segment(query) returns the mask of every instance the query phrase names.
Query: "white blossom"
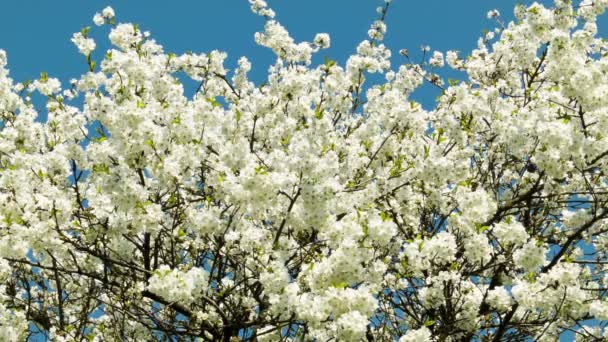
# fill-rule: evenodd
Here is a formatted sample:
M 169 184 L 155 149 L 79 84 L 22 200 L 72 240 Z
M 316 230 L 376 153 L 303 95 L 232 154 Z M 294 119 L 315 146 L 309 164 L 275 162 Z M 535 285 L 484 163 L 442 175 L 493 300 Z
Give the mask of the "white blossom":
M 427 342 L 432 341 L 431 337 L 431 333 L 429 329 L 426 327 L 421 327 L 420 329 L 410 330 L 407 331 L 406 334 L 399 339 L 399 342 Z
M 93 39 L 85 37 L 81 32 L 78 32 L 73 35 L 72 41 L 77 47 L 80 53 L 86 56 L 87 56 L 95 49 L 96 45 Z
M 314 39 L 314 44 L 323 49 L 331 47 L 330 46 L 330 36 L 326 33 L 320 33 L 316 35 Z
M 170 54 L 148 33 L 131 23 L 118 23 L 110 6 L 93 17 L 95 25 L 109 24 L 111 48 L 92 59 L 96 43 L 86 28 L 70 37 L 89 65 L 63 89 L 60 80 L 44 72 L 33 82 L 15 83 L 10 76 L 6 52 L 0 54 L 0 341 L 22 341 L 34 327 L 53 340 L 150 340 L 156 337 L 215 340 L 243 337 L 263 341 L 290 340 L 460 341 L 480 338 L 555 341 L 567 330 L 576 330 L 580 340 L 598 341 L 608 337 L 607 330 L 591 322 L 608 320 L 608 193 L 608 115 L 608 50 L 598 18 L 608 1 L 555 1 L 555 8 L 537 3 L 516 6 L 514 22 L 503 22 L 495 9 L 487 14 L 496 26 L 478 39 L 474 51 L 432 51 L 426 45 L 413 54 L 402 48 L 399 65 L 391 65 L 392 48 L 384 44 L 390 7 L 385 0 L 367 35 L 343 64 L 328 58 L 316 65 L 320 50 L 330 46 L 329 34 L 319 33 L 310 41 L 296 41 L 264 0 L 250 0 L 251 10 L 265 22 L 253 39 L 277 56 L 260 85 L 248 77 L 257 61 L 240 56 L 234 66 L 222 50 Z M 426 108 L 410 97 L 425 82 L 442 89 L 435 105 Z M 443 84 L 445 65 L 460 72 Z M 198 86 L 193 94 L 189 81 Z

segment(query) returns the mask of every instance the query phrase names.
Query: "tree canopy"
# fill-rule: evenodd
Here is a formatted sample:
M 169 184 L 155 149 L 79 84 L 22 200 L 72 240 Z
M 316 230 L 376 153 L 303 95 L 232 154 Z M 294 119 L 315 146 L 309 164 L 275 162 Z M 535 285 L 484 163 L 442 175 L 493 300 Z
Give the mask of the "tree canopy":
M 48 338 L 54 341 L 519 341 L 556 341 L 564 331 L 573 331 L 579 341 L 598 341 L 608 337 L 608 133 L 608 42 L 597 34 L 596 18 L 608 7 L 608 0 L 555 0 L 554 7 L 517 5 L 513 22 L 504 22 L 497 11 L 487 13 L 497 26 L 479 39 L 477 48 L 468 55 L 454 51 L 399 51 L 396 69 L 391 66 L 391 50 L 383 44 L 390 1 L 383 1 L 368 34 L 343 66 L 329 59 L 317 66 L 311 57 L 331 44 L 329 34 L 319 33 L 312 42 L 295 42 L 263 0 L 250 0 L 252 11 L 267 21 L 255 38 L 257 43 L 272 50 L 278 57 L 263 85 L 248 80 L 251 62 L 243 56 L 234 70 L 225 68 L 225 52 L 173 54 L 134 24 L 121 22 L 109 6 L 93 18 L 95 25 L 108 27 L 112 47 L 101 61 L 92 58 L 96 45 L 87 27 L 71 37 L 89 69 L 67 86 L 44 72 L 34 82 L 14 82 L 9 76 L 6 52 L 0 52 L 0 341 Z M 425 82 L 441 90 L 434 108 L 425 109 L 409 95 Z M 32 103 L 33 92 L 47 98 L 44 116 Z M 459 80 L 445 80 L 441 70 L 451 68 L 465 75 Z M 194 95 L 185 91 L 183 73 L 199 84 Z

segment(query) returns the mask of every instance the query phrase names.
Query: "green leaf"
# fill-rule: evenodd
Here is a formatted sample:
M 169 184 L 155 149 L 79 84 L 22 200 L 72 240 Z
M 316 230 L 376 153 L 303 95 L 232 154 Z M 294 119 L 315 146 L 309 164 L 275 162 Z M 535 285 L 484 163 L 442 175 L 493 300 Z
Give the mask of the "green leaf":
M 532 14 L 537 15 L 539 14 L 539 10 L 538 7 L 534 6 L 536 7 L 532 7 L 528 9 L 528 12 Z
M 218 181 L 218 183 L 220 183 L 224 182 L 226 178 L 226 174 L 224 172 L 220 172 L 222 173 L 219 173 L 217 177 Z
M 87 27 L 82 28 L 80 32 L 84 37 L 88 37 L 89 31 L 90 33 L 91 27 L 89 26 L 85 26 Z
M 357 183 L 355 181 L 351 180 L 347 182 L 347 187 L 348 189 L 352 189 L 356 187 L 357 185 Z
M 369 228 L 365 223 L 363 226 L 362 224 L 362 230 L 364 235 L 364 239 L 365 238 L 369 236 Z
M 45 83 L 48 81 L 48 73 L 46 72 L 41 72 L 40 75 L 40 82 Z
M 214 98 L 207 98 L 206 101 L 212 105 L 214 107 L 222 107 L 222 104 L 219 102 Z
M 102 173 L 109 174 L 109 166 L 105 164 L 94 164 L 92 168 L 93 171 L 97 173 Z
M 344 282 L 333 282 L 332 285 L 334 288 L 343 289 L 349 286 L 349 284 L 350 283 L 342 281 Z
M 329 151 L 332 150 L 332 151 L 335 150 L 335 146 L 333 143 L 329 145 L 324 145 L 322 148 L 321 155 L 323 155 Z
M 89 57 L 88 59 L 89 71 L 93 72 L 94 71 L 96 66 L 96 62 Z
M 10 226 L 11 225 L 13 221 L 12 218 L 12 214 L 9 212 L 8 212 L 3 219 L 3 224 L 4 222 L 6 226 Z
M 238 123 L 240 120 L 242 116 L 242 112 L 241 111 L 237 109 L 235 112 L 236 122 Z
M 526 276 L 526 280 L 529 280 L 527 281 L 532 283 L 535 282 L 535 273 L 533 272 L 529 272 Z
M 385 211 L 382 211 L 380 214 L 382 221 L 391 221 L 392 219 L 392 215 L 389 213 Z
M 147 201 L 141 202 L 142 201 L 137 201 L 135 205 L 135 208 L 140 209 L 145 212 L 145 208 L 153 203 L 151 201 Z
M 478 233 L 482 233 L 488 230 L 489 228 L 490 230 L 490 226 L 478 224 L 476 224 L 476 229 Z
M 448 78 L 448 82 L 449 86 L 456 86 L 456 85 L 460 84 L 461 81 L 459 80 Z
M 287 137 L 282 138 L 280 141 L 281 144 L 285 146 L 289 145 L 291 138 L 291 136 L 287 136 Z
M 145 102 L 144 104 L 143 100 L 138 100 L 137 103 L 137 107 L 140 108 L 145 108 Z
M 393 164 L 390 170 L 389 171 L 389 176 L 392 177 L 397 177 L 401 174 L 400 173 L 404 171 L 403 164 L 404 156 L 400 156 L 396 159 L 395 159 Z
M 428 327 L 434 325 L 436 322 L 436 320 L 427 319 L 424 324 L 424 325 Z
M 336 65 L 336 61 L 332 60 L 327 57 L 324 58 L 324 63 L 327 69 L 329 69 L 333 66 Z
M 255 173 L 255 174 L 259 174 L 264 175 L 268 174 L 267 168 L 264 166 L 259 166 L 254 169 Z
M 315 111 L 315 117 L 320 120 L 323 118 L 324 114 L 322 109 L 316 108 Z
M 439 144 L 444 141 L 447 140 L 444 136 L 443 138 L 444 130 L 444 129 L 440 127 L 437 131 L 437 140 L 438 144 Z
M 462 186 L 467 187 L 471 185 L 471 180 L 464 180 L 457 183 L 458 186 Z

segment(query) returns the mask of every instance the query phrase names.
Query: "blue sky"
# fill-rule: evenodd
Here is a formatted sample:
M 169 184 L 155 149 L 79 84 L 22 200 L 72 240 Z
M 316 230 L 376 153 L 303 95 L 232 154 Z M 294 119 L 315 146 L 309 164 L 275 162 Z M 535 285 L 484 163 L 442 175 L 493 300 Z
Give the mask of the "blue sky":
M 233 69 L 239 56 L 246 55 L 253 63 L 252 78 L 258 83 L 264 80 L 267 66 L 275 60 L 270 50 L 254 45 L 253 34 L 263 28 L 263 19 L 251 13 L 246 0 L 183 0 L 163 1 L 157 0 L 89 1 L 73 0 L 51 1 L 20 0 L 3 2 L 3 10 L 0 16 L 0 48 L 7 50 L 12 77 L 18 81 L 36 78 L 43 70 L 65 82 L 87 70 L 84 60 L 70 41 L 71 35 L 85 26 L 93 26 L 91 19 L 94 13 L 109 4 L 116 10 L 118 21 L 139 23 L 142 29 L 150 31 L 153 37 L 165 47 L 166 51 L 181 53 L 188 51 L 205 52 L 216 49 L 228 52 L 227 68 Z M 494 23 L 486 18 L 487 10 L 498 8 L 506 19 L 512 18 L 512 10 L 518 0 L 468 0 L 464 1 L 430 0 L 423 1 L 393 0 L 387 21 L 389 30 L 386 39 L 387 44 L 394 52 L 393 67 L 405 61 L 396 53 L 402 48 L 414 51 L 424 44 L 438 50 L 454 49 L 467 52 L 474 48 L 482 30 L 494 28 Z M 343 63 L 365 36 L 369 26 L 376 16 L 375 9 L 382 2 L 378 0 L 308 0 L 304 1 L 268 0 L 269 4 L 276 10 L 278 19 L 287 27 L 296 40 L 311 40 L 317 32 L 328 32 L 332 38 L 332 47 L 319 53 L 318 62 L 326 56 Z M 98 57 L 102 55 L 108 47 L 106 38 L 109 29 L 95 27 L 92 32 L 98 43 Z M 436 94 L 429 88 L 416 93 L 416 98 L 427 108 L 432 106 Z M 552 3 L 552 1 L 544 0 L 540 3 Z M 532 1 L 522 0 L 526 4 Z
M 233 69 L 239 56 L 247 56 L 253 63 L 252 78 L 258 83 L 264 80 L 268 65 L 275 61 L 271 51 L 254 45 L 253 34 L 263 28 L 263 19 L 251 13 L 246 0 L 176 0 L 168 1 L 152 0 L 92 1 L 72 0 L 50 1 L 16 0 L 4 2 L 0 18 L 0 49 L 7 50 L 12 77 L 17 81 L 37 78 L 42 70 L 65 83 L 85 72 L 87 67 L 84 59 L 70 41 L 71 35 L 86 26 L 94 26 L 91 19 L 94 13 L 109 5 L 116 9 L 118 22 L 137 22 L 143 30 L 151 31 L 153 38 L 163 45 L 168 52 L 182 53 L 187 51 L 206 52 L 216 49 L 228 52 L 227 68 Z M 512 9 L 518 1 L 530 5 L 530 0 L 467 0 L 463 1 L 437 0 L 414 1 L 410 0 L 393 0 L 387 20 L 388 32 L 385 43 L 394 51 L 393 68 L 404 62 L 396 52 L 404 47 L 413 52 L 423 44 L 442 51 L 453 49 L 467 53 L 476 46 L 476 41 L 484 29 L 492 29 L 495 23 L 485 18 L 487 11 L 497 8 L 506 20 L 512 19 Z M 330 33 L 333 47 L 320 53 L 317 62 L 326 56 L 342 64 L 366 35 L 369 26 L 376 17 L 375 8 L 383 3 L 378 0 L 267 0 L 277 13 L 277 19 L 286 26 L 296 40 L 311 40 L 318 31 Z M 107 38 L 108 28 L 94 27 L 91 34 L 98 42 L 98 59 L 108 47 Z M 415 94 L 415 98 L 423 103 L 427 109 L 431 107 L 436 95 L 429 86 Z M 608 32 L 608 21 L 604 17 L 600 22 L 600 34 Z M 542 0 L 541 3 L 549 4 L 553 1 Z M 572 336 L 564 336 L 564 341 L 570 340 Z

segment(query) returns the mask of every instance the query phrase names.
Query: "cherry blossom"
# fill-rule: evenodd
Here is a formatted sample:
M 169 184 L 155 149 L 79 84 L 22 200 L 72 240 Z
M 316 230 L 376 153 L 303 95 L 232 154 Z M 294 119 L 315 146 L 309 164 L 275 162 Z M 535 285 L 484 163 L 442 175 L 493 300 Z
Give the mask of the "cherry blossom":
M 0 49 L 0 341 L 19 341 L 41 331 L 53 341 L 176 340 L 229 341 L 377 341 L 558 340 L 565 331 L 574 331 L 577 341 L 597 341 L 608 337 L 606 325 L 593 323 L 608 320 L 608 115 L 608 43 L 598 35 L 597 18 L 608 5 L 608 1 L 556 1 L 552 8 L 537 3 L 515 7 L 516 21 L 503 23 L 495 9 L 487 15 L 499 27 L 480 37 L 474 51 L 417 51 L 423 59 L 403 48 L 399 55 L 383 44 L 391 2 L 383 0 L 365 38 L 343 65 L 329 59 L 316 65 L 314 55 L 331 44 L 330 34 L 320 32 L 309 41 L 296 41 L 264 0 L 250 0 L 251 10 L 266 21 L 254 41 L 274 52 L 277 61 L 269 68 L 266 82 L 257 85 L 247 77 L 255 62 L 241 56 L 236 66 L 225 66 L 226 52 L 170 53 L 136 24 L 123 22 L 110 6 L 94 16 L 95 30 L 107 30 L 112 47 L 100 61 L 92 58 L 96 44 L 86 28 L 71 37 L 83 58 L 84 73 L 66 86 L 44 72 L 33 82 L 15 82 L 9 74 L 7 54 Z M 424 82 L 442 92 L 433 108 L 424 108 L 410 96 Z M 460 80 L 445 80 L 441 71 L 450 67 L 465 74 Z M 183 73 L 199 84 L 193 95 L 180 80 Z M 35 92 L 47 98 L 45 108 L 37 108 L 30 100 Z

